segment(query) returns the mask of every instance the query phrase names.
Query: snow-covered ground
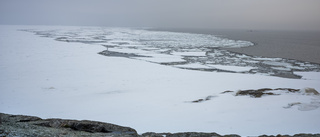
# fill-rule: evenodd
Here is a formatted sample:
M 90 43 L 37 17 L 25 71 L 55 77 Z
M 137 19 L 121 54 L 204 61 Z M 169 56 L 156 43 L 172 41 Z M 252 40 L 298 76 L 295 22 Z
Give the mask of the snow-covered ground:
M 216 132 L 220 134 L 258 135 L 267 134 L 320 133 L 320 97 L 315 95 L 306 95 L 302 93 L 282 93 L 276 96 L 264 96 L 260 98 L 254 98 L 247 96 L 234 96 L 234 94 L 220 94 L 228 89 L 233 91 L 249 89 L 274 88 L 288 88 L 301 89 L 309 87 L 320 91 L 320 72 L 293 72 L 304 77 L 300 79 L 292 79 L 254 74 L 231 73 L 180 69 L 183 64 L 174 64 L 173 67 L 157 63 L 172 57 L 173 60 L 181 61 L 186 54 L 199 58 L 205 55 L 202 50 L 175 51 L 171 54 L 161 54 L 169 48 L 164 45 L 150 42 L 145 44 L 158 44 L 158 46 L 150 47 L 137 43 L 133 40 L 123 39 L 117 39 L 124 34 L 112 35 L 114 40 L 100 39 L 90 40 L 83 36 L 84 41 L 80 42 L 78 36 L 75 42 L 70 41 L 70 35 L 64 40 L 59 32 L 60 39 L 54 40 L 55 36 L 43 37 L 48 35 L 29 33 L 30 30 L 42 30 L 47 34 L 48 30 L 55 30 L 64 31 L 63 34 L 81 35 L 81 31 L 74 34 L 73 30 L 79 27 L 17 26 L 0 26 L 0 112 L 14 114 L 23 114 L 39 116 L 43 118 L 49 118 L 53 117 L 75 119 L 84 119 L 102 121 L 132 127 L 140 133 L 147 132 L 181 132 L 185 131 L 208 132 Z M 96 54 L 107 49 L 105 43 L 111 41 L 109 51 L 120 52 L 124 50 L 140 54 L 147 57 L 134 57 L 130 58 L 111 56 L 104 56 Z M 246 61 L 262 61 L 266 65 L 273 65 L 283 68 L 288 64 L 281 59 L 260 59 L 256 58 Z M 210 100 L 199 103 L 189 102 L 212 95 Z M 206 68 L 210 66 L 195 62 L 190 67 Z M 135 48 L 110 47 L 120 45 L 136 45 Z M 141 37 L 152 37 L 158 32 L 151 32 L 147 36 L 140 34 Z M 95 35 L 101 31 L 91 31 L 84 35 Z M 225 46 L 235 45 L 236 41 L 224 43 Z M 207 36 L 201 35 L 203 41 L 210 42 Z M 185 42 L 196 41 L 186 36 Z M 290 103 L 300 102 L 301 104 L 290 107 Z M 228 67 L 228 69 L 238 71 L 237 67 Z M 213 67 L 226 68 L 212 63 Z M 298 62 L 303 65 L 310 67 L 310 64 Z M 238 68 L 244 71 L 253 66 L 246 68 Z M 226 40 L 217 40 L 223 44 Z M 173 34 L 178 37 L 184 34 Z M 104 31 L 101 35 L 110 33 Z M 179 48 L 179 42 L 174 42 Z M 94 26 L 91 30 L 98 30 Z M 245 60 L 247 56 L 239 58 Z M 249 44 L 246 42 L 240 41 L 240 43 Z M 168 39 L 164 33 L 163 38 Z M 157 38 L 156 42 L 162 41 Z M 197 40 L 196 44 L 202 43 Z

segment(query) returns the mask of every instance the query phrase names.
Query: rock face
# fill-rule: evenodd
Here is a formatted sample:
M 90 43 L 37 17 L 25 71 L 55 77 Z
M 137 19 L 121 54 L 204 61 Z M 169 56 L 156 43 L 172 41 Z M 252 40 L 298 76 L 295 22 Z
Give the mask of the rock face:
M 47 120 L 43 120 L 43 122 L 39 122 L 36 125 L 48 127 L 59 128 L 70 128 L 77 131 L 84 131 L 92 133 L 98 133 L 96 132 L 107 133 L 118 133 L 133 134 L 137 132 L 133 129 L 119 126 L 107 123 L 97 122 L 84 120 L 82 121 L 71 120 L 53 119 L 45 119 Z
M 0 113 L 0 137 L 33 137 L 37 136 L 42 137 L 87 137 L 87 136 L 94 137 L 241 137 L 238 135 L 225 135 L 223 136 L 216 133 L 189 132 L 175 133 L 158 133 L 150 132 L 139 135 L 137 134 L 136 130 L 128 127 L 124 127 L 112 124 L 86 120 L 80 121 L 75 120 L 53 119 L 42 119 L 38 117 L 31 116 L 17 115 L 12 115 Z M 259 137 L 320 137 L 320 134 L 297 134 L 293 136 L 285 135 L 270 136 L 264 135 Z
M 86 121 L 88 120 L 80 121 L 74 120 L 52 119 L 42 119 L 38 117 L 31 116 L 15 115 L 11 115 L 0 113 L 0 136 L 30 136 L 45 136 L 49 137 L 58 136 L 91 136 L 96 137 L 111 136 L 118 137 L 122 136 L 133 137 L 138 136 L 137 132 L 133 129 L 128 127 L 124 127 L 112 124 L 93 121 Z

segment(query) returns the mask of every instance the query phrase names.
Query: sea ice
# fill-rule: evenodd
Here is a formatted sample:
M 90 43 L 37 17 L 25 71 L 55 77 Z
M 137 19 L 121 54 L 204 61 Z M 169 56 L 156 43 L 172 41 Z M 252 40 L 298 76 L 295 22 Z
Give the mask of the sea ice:
M 268 65 L 277 66 L 281 66 L 286 67 L 287 66 L 291 66 L 291 64 L 289 63 L 283 62 L 279 62 L 267 61 L 263 61 L 265 62 L 261 62 Z
M 201 57 L 202 56 L 206 56 L 206 52 L 173 52 L 170 54 L 174 55 L 187 56 L 197 56 Z
M 178 65 L 174 65 L 174 67 L 182 68 L 186 68 L 201 69 L 211 69 L 213 68 L 202 64 L 197 63 L 193 63 L 193 64 Z
M 246 66 L 255 68 L 255 72 L 251 70 L 235 72 L 238 73 L 244 73 L 259 74 L 291 78 L 301 78 L 291 71 L 320 71 L 320 65 L 292 60 L 277 58 L 267 58 L 235 53 L 220 49 L 220 47 L 240 47 L 253 46 L 253 43 L 246 41 L 236 40 L 232 40 L 211 35 L 186 33 L 171 32 L 165 31 L 154 31 L 141 29 L 125 28 L 97 28 L 93 27 L 85 28 L 80 28 L 74 27 L 58 29 L 51 27 L 43 29 L 21 29 L 21 30 L 35 33 L 43 37 L 49 37 L 59 41 L 70 42 L 78 42 L 93 45 L 102 45 L 108 49 L 103 52 L 99 52 L 101 55 L 123 57 L 127 57 L 140 60 L 167 65 L 171 65 L 182 64 L 180 62 L 191 64 L 195 63 L 207 65 L 210 63 L 216 65 L 234 66 L 241 67 Z M 197 70 L 203 71 L 203 69 L 194 69 Z M 149 58 L 139 58 L 146 56 Z M 274 66 L 282 66 L 280 68 Z
M 207 65 L 218 69 L 231 71 L 238 72 L 250 71 L 250 70 L 255 68 L 251 67 L 247 67 L 233 66 L 218 65 Z

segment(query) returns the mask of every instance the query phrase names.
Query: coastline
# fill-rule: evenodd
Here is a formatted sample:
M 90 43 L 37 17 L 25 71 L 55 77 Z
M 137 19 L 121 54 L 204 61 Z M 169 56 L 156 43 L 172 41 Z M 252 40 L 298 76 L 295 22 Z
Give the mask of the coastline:
M 100 122 L 96 121 L 83 120 L 57 119 L 58 118 L 44 119 L 35 116 L 19 115 L 15 115 L 0 113 L 0 136 L 49 136 L 47 137 L 56 136 L 86 136 L 99 137 L 103 136 L 124 137 L 164 137 L 162 136 L 171 137 L 199 137 L 197 136 L 206 137 L 210 137 L 214 136 L 219 137 L 240 137 L 240 135 L 235 134 L 221 135 L 217 133 L 213 132 L 209 133 L 201 132 L 190 132 L 168 133 L 161 133 L 147 132 L 142 134 L 138 134 L 136 130 L 130 127 L 126 127 L 109 123 Z M 288 135 L 275 135 L 281 137 L 319 137 L 320 134 L 310 134 L 298 133 L 300 134 Z M 258 137 L 274 137 L 274 135 L 261 135 Z
M 99 44 L 89 44 L 78 42 L 63 42 L 54 40 L 65 33 L 78 35 L 82 33 L 89 42 L 91 37 L 101 35 L 91 28 L 78 31 L 71 31 L 78 28 L 61 28 L 62 33 L 55 33 L 57 37 L 44 38 L 34 34 L 23 31 L 17 31 L 17 29 L 35 29 L 42 33 L 51 32 L 56 27 L 18 27 L 14 26 L 11 28 L 3 27 L 1 32 L 2 54 L 0 68 L 3 75 L 1 85 L 2 93 L 1 100 L 1 112 L 12 114 L 22 114 L 38 116 L 42 118 L 61 118 L 82 120 L 86 119 L 96 121 L 108 122 L 135 128 L 139 134 L 150 132 L 160 133 L 169 132 L 173 133 L 182 132 L 216 132 L 223 135 L 234 133 L 243 136 L 268 134 L 266 135 L 308 133 L 318 133 L 319 122 L 317 119 L 320 109 L 302 112 L 300 107 L 312 105 L 320 100 L 313 100 L 313 96 L 304 96 L 300 94 L 291 95 L 284 92 L 282 95 L 264 97 L 260 99 L 253 99 L 245 97 L 237 97 L 232 94 L 219 94 L 224 91 L 232 91 L 268 88 L 274 89 L 279 87 L 297 89 L 308 87 L 314 88 L 319 91 L 319 72 L 312 72 L 305 74 L 301 74 L 303 80 L 297 79 L 290 79 L 260 75 L 240 74 L 236 73 L 195 71 L 186 69 L 180 69 L 150 62 L 120 57 L 107 57 L 96 54 L 107 49 Z M 207 101 L 195 104 L 189 101 L 201 101 L 201 99 Z M 226 56 L 221 56 L 223 62 Z M 269 63 L 263 60 L 259 62 Z
M 235 40 L 242 40 L 254 42 L 254 46 L 238 48 L 222 48 L 233 52 L 256 56 L 280 58 L 292 59 L 320 64 L 320 31 L 280 31 L 272 30 L 274 31 L 256 30 L 235 30 L 201 29 L 166 29 L 160 28 L 154 30 L 161 30 L 177 32 L 197 33 L 202 34 L 208 34 L 215 35 L 219 37 L 227 38 Z

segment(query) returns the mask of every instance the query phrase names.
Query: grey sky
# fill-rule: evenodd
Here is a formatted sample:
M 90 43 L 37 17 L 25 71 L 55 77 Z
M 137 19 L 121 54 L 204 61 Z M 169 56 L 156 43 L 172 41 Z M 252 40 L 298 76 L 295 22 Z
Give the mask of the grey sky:
M 50 0 L 0 0 L 0 24 L 37 25 L 88 25 L 111 26 L 146 27 L 186 27 L 195 28 L 199 27 L 204 28 L 227 28 L 250 29 L 285 29 L 320 30 L 320 0 Z

